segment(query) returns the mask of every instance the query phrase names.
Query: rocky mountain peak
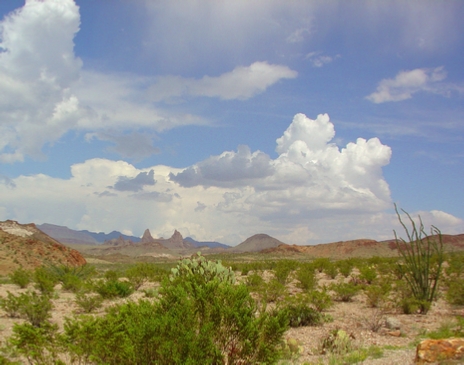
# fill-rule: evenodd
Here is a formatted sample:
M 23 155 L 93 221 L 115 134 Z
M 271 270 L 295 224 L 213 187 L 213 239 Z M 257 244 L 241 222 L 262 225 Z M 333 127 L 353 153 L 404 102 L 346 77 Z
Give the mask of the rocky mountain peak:
M 173 243 L 177 243 L 182 244 L 183 242 L 183 237 L 180 232 L 179 233 L 176 229 L 173 235 L 172 235 L 170 239 Z
M 141 243 L 146 243 L 155 241 L 151 234 L 148 228 L 144 232 L 143 237 L 142 235 Z

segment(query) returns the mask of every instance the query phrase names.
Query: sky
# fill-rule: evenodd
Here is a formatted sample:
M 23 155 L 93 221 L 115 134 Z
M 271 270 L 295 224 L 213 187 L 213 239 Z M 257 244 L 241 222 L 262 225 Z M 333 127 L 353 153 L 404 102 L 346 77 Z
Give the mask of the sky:
M 173 1 L 165 0 L 11 0 L 0 2 L 0 220 L 12 219 L 22 223 L 48 223 L 97 232 L 119 231 L 140 237 L 148 227 L 154 237 L 170 237 L 176 228 L 184 237 L 236 245 L 255 234 L 266 233 L 288 244 L 305 245 L 363 238 L 382 240 L 393 238 L 393 229 L 402 234 L 394 208 L 395 204 L 423 222 L 427 233 L 433 224 L 446 234 L 464 233 L 464 1 L 396 0 L 375 1 L 247 0 L 226 1 L 198 0 Z

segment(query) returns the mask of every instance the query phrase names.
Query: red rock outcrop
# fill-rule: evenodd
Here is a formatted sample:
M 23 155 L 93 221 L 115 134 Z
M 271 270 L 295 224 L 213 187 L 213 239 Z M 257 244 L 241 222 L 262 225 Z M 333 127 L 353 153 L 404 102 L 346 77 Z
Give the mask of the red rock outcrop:
M 416 363 L 421 364 L 434 363 L 449 360 L 460 360 L 464 358 L 464 338 L 451 338 L 447 339 L 430 340 L 432 339 L 425 340 L 419 343 L 416 349 Z

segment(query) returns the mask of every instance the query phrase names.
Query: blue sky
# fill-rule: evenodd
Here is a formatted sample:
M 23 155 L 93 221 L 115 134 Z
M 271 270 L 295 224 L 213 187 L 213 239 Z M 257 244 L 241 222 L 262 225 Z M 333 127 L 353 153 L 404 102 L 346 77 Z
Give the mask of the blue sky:
M 0 220 L 13 219 L 23 223 L 49 223 L 100 232 L 116 230 L 139 236 L 148 227 L 154 236 L 170 236 L 175 229 L 198 240 L 216 240 L 234 246 L 255 233 L 267 233 L 289 244 L 311 244 L 358 238 L 388 239 L 398 226 L 393 203 L 449 234 L 464 233 L 463 165 L 464 111 L 464 3 L 460 1 L 301 1 L 267 0 L 220 2 L 214 1 L 44 0 L 0 2 Z

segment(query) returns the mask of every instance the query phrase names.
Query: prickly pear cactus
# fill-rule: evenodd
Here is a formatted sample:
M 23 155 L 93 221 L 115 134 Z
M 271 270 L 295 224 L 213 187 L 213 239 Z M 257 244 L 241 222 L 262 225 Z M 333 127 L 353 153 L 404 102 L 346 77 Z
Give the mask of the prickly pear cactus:
M 176 268 L 171 269 L 170 281 L 174 281 L 178 278 L 193 277 L 201 277 L 205 283 L 213 280 L 217 280 L 221 282 L 227 282 L 231 284 L 235 284 L 235 273 L 229 268 L 223 266 L 220 260 L 216 262 L 208 260 L 199 253 L 198 253 L 196 258 L 184 259 L 179 262 Z

